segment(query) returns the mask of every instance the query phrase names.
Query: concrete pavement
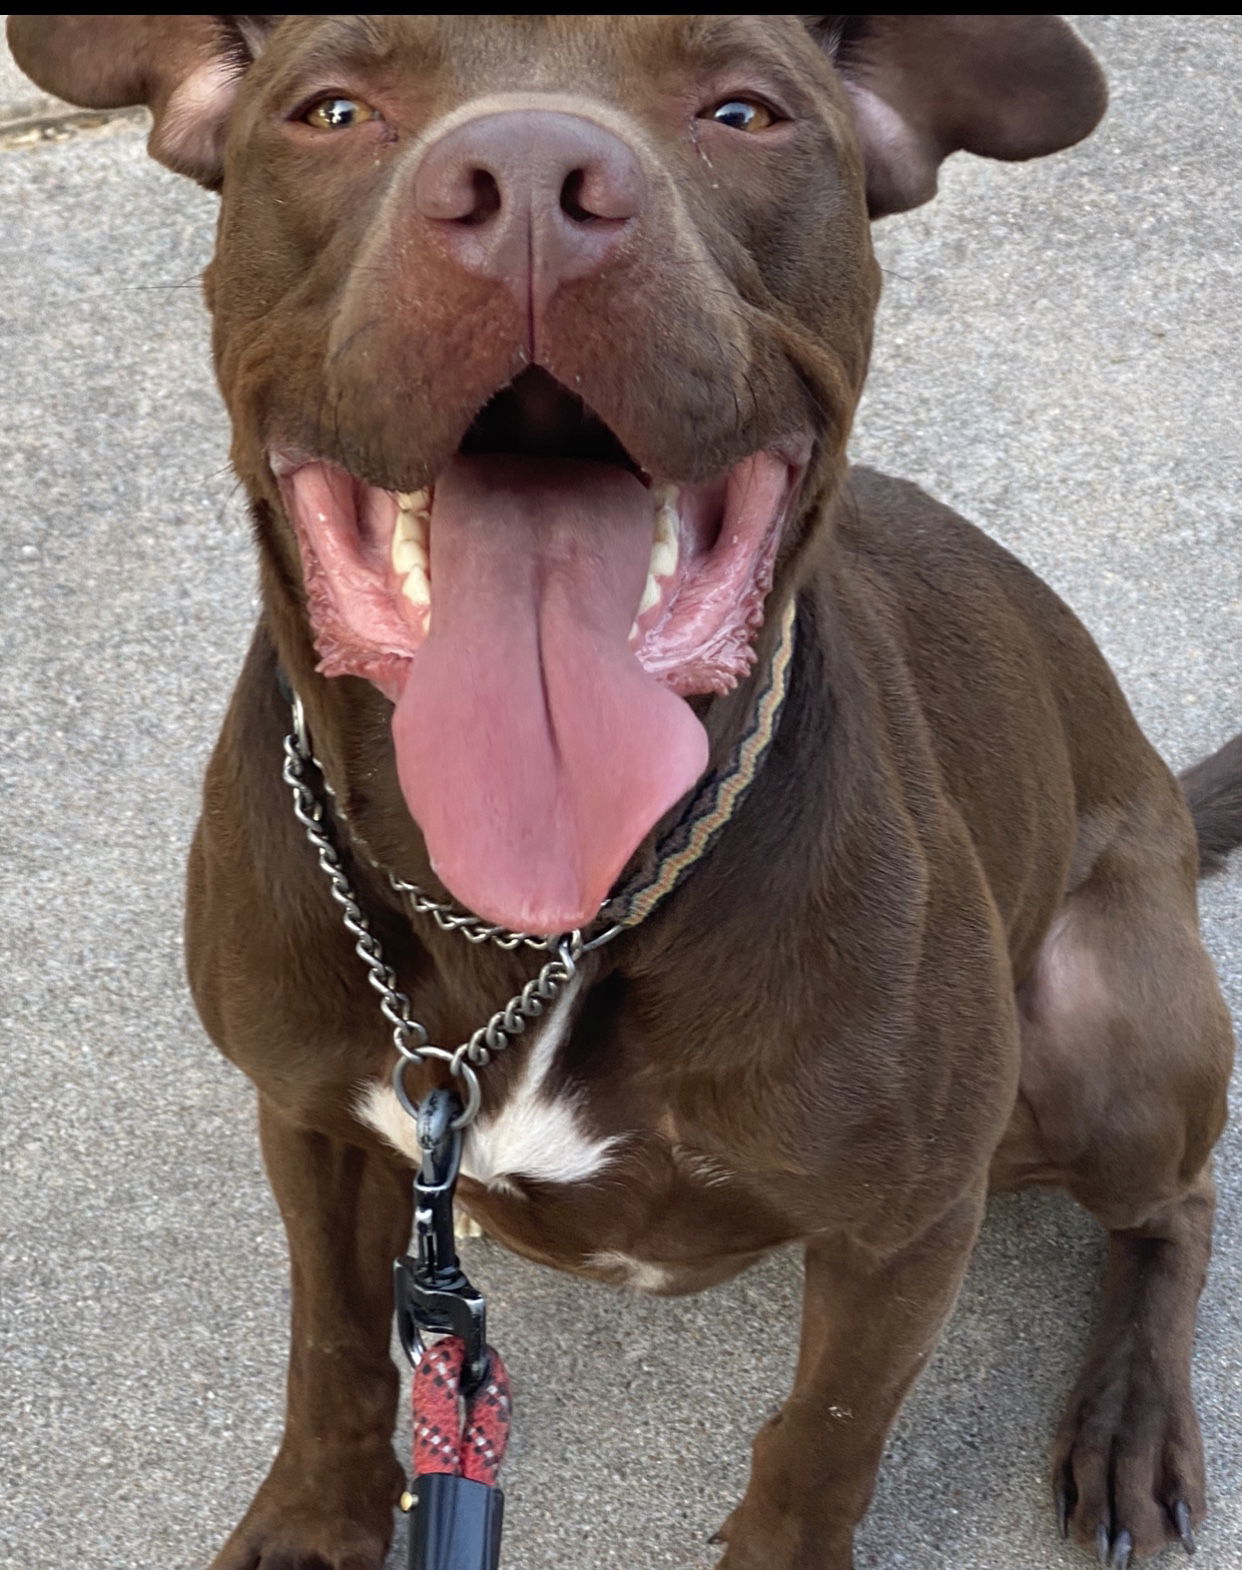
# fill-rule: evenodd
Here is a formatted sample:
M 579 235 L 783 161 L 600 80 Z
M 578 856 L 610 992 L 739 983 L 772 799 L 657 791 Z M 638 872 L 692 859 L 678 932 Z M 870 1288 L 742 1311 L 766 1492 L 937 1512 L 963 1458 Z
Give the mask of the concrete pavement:
M 259 1483 L 279 1436 L 287 1302 L 283 1238 L 258 1162 L 250 1088 L 205 1042 L 181 978 L 181 877 L 203 767 L 254 617 L 254 574 L 245 520 L 227 465 L 228 433 L 212 382 L 198 276 L 211 248 L 214 200 L 148 161 L 133 119 L 29 129 L 55 112 L 4 63 L 1 76 L 0 197 L 0 315 L 5 383 L 0 440 L 0 875 L 3 879 L 3 1305 L 8 1419 L 0 1429 L 0 1567 L 20 1570 L 202 1570 Z M 1242 26 L 1236 18 L 1095 18 L 1080 23 L 1109 71 L 1115 98 L 1101 132 L 1074 152 L 1020 168 L 953 159 L 935 204 L 879 228 L 887 288 L 856 455 L 918 482 L 992 531 L 1053 583 L 1101 641 L 1148 733 L 1174 764 L 1188 763 L 1242 727 L 1242 547 L 1239 534 L 1239 201 Z M 781 1398 L 792 1362 L 799 1280 L 790 1256 L 700 1299 L 654 1303 L 554 1276 L 478 1242 L 468 1262 L 492 1298 L 493 1326 L 514 1374 L 519 1417 L 510 1467 L 505 1570 L 712 1565 L 706 1541 L 743 1488 L 750 1435 Z M 1057 1542 L 1046 1495 L 1045 1448 L 1089 1324 L 1101 1243 L 1092 1224 L 1056 1196 L 1022 1195 L 995 1202 L 954 1322 L 896 1429 L 858 1555 L 861 1570 L 1067 1570 L 1090 1562 Z M 1198 1564 L 1209 1570 L 1242 1566 L 1242 1133 L 1234 1126 L 1221 1151 L 1222 1211 L 1195 1362 L 1213 1491 Z M 1242 865 L 1203 889 L 1204 930 L 1236 1014 L 1242 1013 Z

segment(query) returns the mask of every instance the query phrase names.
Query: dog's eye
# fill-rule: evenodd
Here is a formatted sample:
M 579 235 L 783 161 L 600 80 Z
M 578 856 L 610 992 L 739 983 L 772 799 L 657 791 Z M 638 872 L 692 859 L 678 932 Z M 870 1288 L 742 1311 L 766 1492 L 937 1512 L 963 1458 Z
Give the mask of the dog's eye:
M 762 102 L 733 97 L 707 112 L 706 117 L 732 129 L 748 133 L 755 133 L 766 129 L 776 123 L 777 115 Z
M 318 101 L 301 116 L 305 123 L 317 129 L 330 130 L 346 129 L 376 118 L 378 112 L 365 103 L 345 97 L 329 96 Z

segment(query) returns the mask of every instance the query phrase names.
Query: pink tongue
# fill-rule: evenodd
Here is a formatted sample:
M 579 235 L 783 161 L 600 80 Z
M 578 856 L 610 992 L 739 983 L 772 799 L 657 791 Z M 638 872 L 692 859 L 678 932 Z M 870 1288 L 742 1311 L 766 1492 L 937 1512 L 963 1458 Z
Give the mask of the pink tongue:
M 410 661 L 408 678 L 395 708 L 393 732 L 400 783 L 439 877 L 459 902 L 498 925 L 542 933 L 568 930 L 591 921 L 625 863 L 657 820 L 695 783 L 707 764 L 707 735 L 687 704 L 645 673 L 626 643 L 646 579 L 654 526 L 650 494 L 637 478 L 614 466 L 578 460 L 482 455 L 456 458 L 436 482 L 431 522 L 432 630 Z

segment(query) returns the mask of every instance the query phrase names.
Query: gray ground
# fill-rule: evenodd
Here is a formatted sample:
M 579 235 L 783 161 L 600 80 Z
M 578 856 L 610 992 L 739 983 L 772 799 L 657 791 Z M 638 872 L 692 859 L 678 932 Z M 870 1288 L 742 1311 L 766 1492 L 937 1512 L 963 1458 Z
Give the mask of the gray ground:
M 123 120 L 66 134 L 9 134 L 0 147 L 0 314 L 4 335 L 0 836 L 5 840 L 3 1307 L 11 1414 L 0 1429 L 0 1565 L 45 1570 L 201 1570 L 261 1479 L 278 1437 L 287 1296 L 282 1239 L 257 1158 L 250 1089 L 205 1043 L 180 976 L 181 871 L 203 769 L 255 608 L 251 550 L 227 465 L 227 430 L 213 387 L 197 278 L 212 245 L 213 200 L 145 160 L 141 130 Z M 879 231 L 888 285 L 857 453 L 922 483 L 1005 540 L 1068 598 L 1102 642 L 1153 741 L 1180 766 L 1242 727 L 1237 404 L 1240 23 L 1234 18 L 1087 18 L 1082 25 L 1110 71 L 1115 101 L 1102 132 L 1074 153 L 1021 169 L 954 160 L 938 202 Z M 565 1280 L 473 1243 L 468 1263 L 492 1295 L 495 1332 L 514 1371 L 519 1417 L 509 1476 L 508 1570 L 711 1564 L 704 1542 L 743 1487 L 749 1435 L 781 1396 L 792 1353 L 799 1267 L 784 1257 L 704 1299 L 652 1303 Z M 1100 1244 L 1091 1224 L 1058 1198 L 1028 1195 L 995 1202 L 956 1318 L 896 1429 L 858 1558 L 861 1566 L 1034 1570 L 1088 1563 L 1056 1542 L 1045 1495 L 1045 1445 L 1088 1327 Z M 1198 1560 L 1208 1570 L 1242 1564 L 1242 1140 L 1235 1127 L 1221 1154 L 1223 1210 L 1195 1361 L 1215 1507 Z M 1242 1005 L 1242 865 L 1203 891 L 1205 934 L 1236 1012 Z M 0 67 L 0 106 L 13 121 L 46 108 L 7 65 Z

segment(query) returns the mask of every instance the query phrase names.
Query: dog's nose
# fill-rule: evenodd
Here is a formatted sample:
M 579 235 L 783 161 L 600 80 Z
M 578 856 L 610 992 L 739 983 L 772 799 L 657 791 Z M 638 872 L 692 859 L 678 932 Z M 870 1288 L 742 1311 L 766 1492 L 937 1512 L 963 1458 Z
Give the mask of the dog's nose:
M 448 132 L 427 149 L 414 177 L 413 202 L 441 250 L 466 271 L 504 283 L 537 317 L 560 284 L 595 273 L 612 257 L 634 231 L 645 202 L 646 183 L 636 154 L 619 136 L 580 116 L 551 110 L 515 110 L 482 115 Z

